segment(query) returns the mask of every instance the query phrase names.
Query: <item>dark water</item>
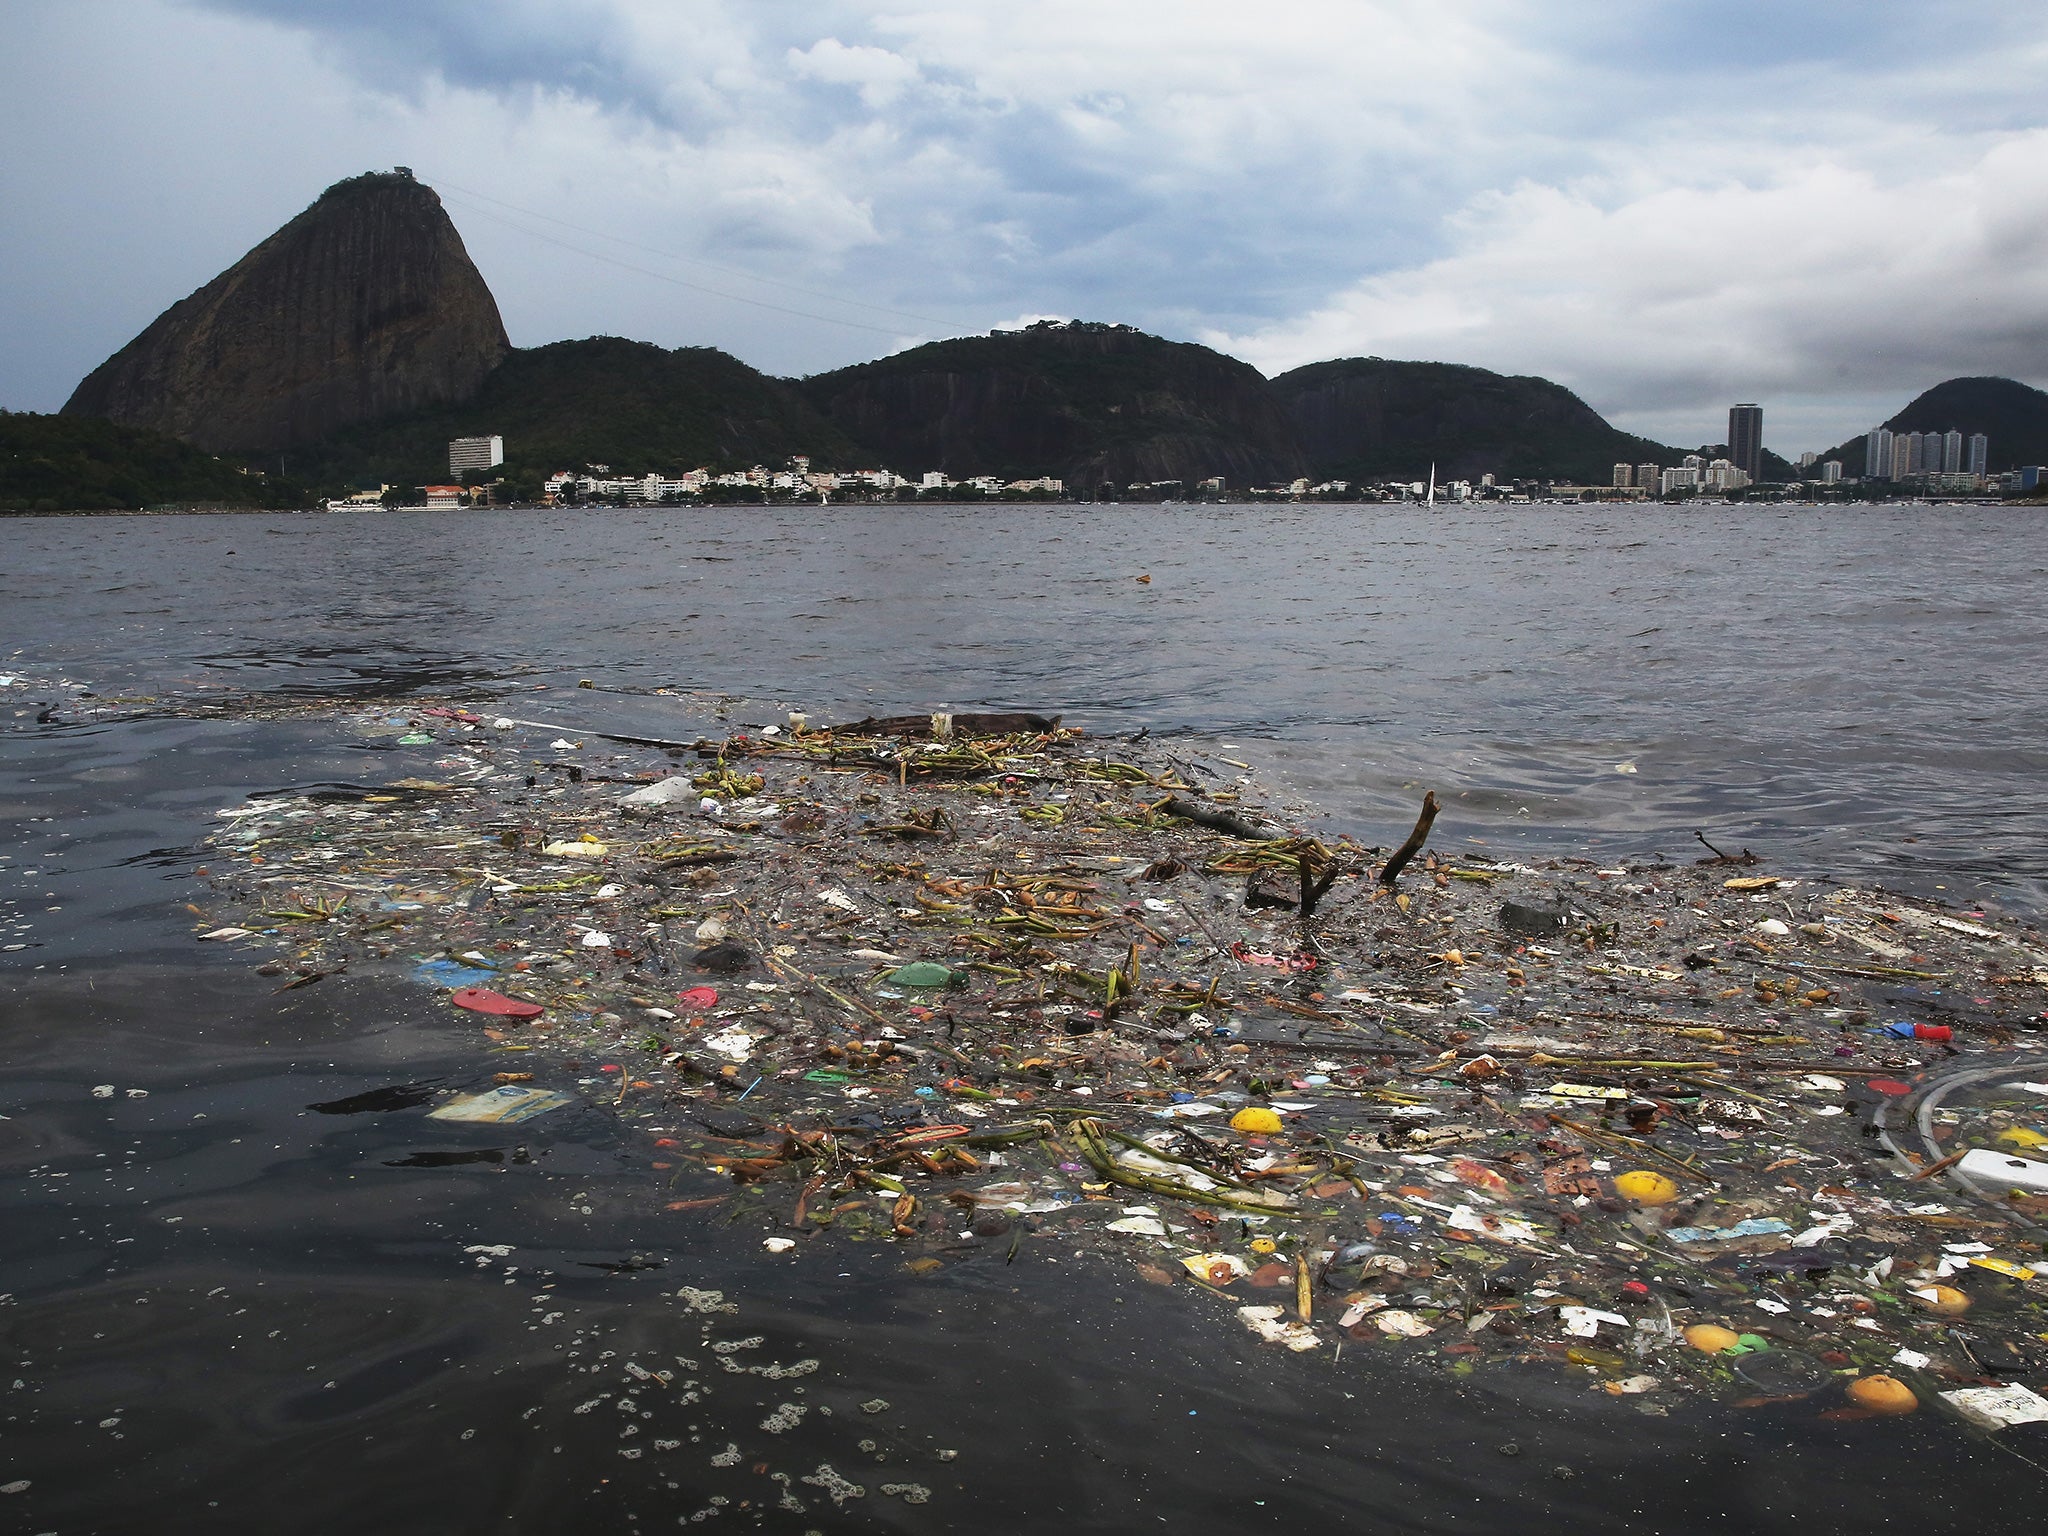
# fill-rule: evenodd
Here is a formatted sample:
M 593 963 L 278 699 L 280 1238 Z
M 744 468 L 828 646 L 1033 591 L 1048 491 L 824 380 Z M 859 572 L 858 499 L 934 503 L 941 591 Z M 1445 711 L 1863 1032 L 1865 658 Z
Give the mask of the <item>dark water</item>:
M 193 848 L 217 809 L 262 786 L 383 771 L 315 724 L 162 718 L 38 725 L 42 705 L 71 695 L 43 685 L 0 692 L 0 940 L 0 1046 L 0 1487 L 0 1531 L 654 1531 L 693 1523 L 774 1530 L 1951 1531 L 2020 1527 L 2044 1491 L 2034 1469 L 1933 1419 L 1822 1425 L 1807 1407 L 1674 1407 L 1666 1418 L 1551 1376 L 1464 1382 L 1354 1348 L 1337 1360 L 1260 1349 L 1212 1302 L 1055 1249 L 978 1257 L 915 1281 L 890 1252 L 845 1245 L 775 1260 L 701 1211 L 668 1211 L 660 1178 L 599 1106 L 508 1128 L 442 1126 L 395 1086 L 484 1082 L 494 1067 L 422 992 L 367 977 L 290 991 L 190 939 Z M 570 723 L 693 726 L 692 705 L 650 690 L 731 694 L 733 719 L 985 704 L 1063 709 L 1095 730 L 1199 731 L 1378 839 L 1405 821 L 1425 784 L 1451 801 L 1439 837 L 1680 853 L 1695 826 L 1791 862 L 2038 909 L 2048 888 L 2043 635 L 2048 532 L 2034 515 L 1981 510 L 1419 513 L 1291 506 L 1273 509 L 299 517 L 14 520 L 0 529 L 0 669 L 123 695 L 525 692 L 518 711 Z M 868 1489 L 841 1509 L 807 1476 L 825 1463 Z M 738 1314 L 694 1313 L 679 1287 L 723 1290 Z M 787 1379 L 726 1370 L 718 1361 L 819 1364 Z M 784 1435 L 757 1427 L 781 1403 L 813 1409 Z

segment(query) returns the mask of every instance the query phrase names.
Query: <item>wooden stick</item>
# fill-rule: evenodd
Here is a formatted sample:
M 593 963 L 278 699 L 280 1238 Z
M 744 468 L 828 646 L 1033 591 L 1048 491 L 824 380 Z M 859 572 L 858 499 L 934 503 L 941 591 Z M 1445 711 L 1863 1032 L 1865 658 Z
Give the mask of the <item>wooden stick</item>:
M 1341 871 L 1341 866 L 1333 859 L 1329 867 L 1318 877 L 1314 872 L 1312 858 L 1305 850 L 1298 857 L 1300 884 L 1299 913 L 1304 922 L 1312 916 L 1317 906 Z
M 1909 1177 L 1909 1182 L 1924 1180 L 1953 1166 L 1967 1156 L 1970 1149 L 1966 1148 L 1948 1155 L 1933 1163 L 1921 1168 Z
M 1408 838 L 1389 859 L 1377 878 L 1382 886 L 1392 887 L 1406 866 L 1423 848 L 1440 806 L 1433 791 L 1428 791 L 1420 815 Z
M 1150 807 L 1155 812 L 1185 820 L 1247 840 L 1272 841 L 1280 835 L 1234 814 L 1210 808 L 1175 795 Z

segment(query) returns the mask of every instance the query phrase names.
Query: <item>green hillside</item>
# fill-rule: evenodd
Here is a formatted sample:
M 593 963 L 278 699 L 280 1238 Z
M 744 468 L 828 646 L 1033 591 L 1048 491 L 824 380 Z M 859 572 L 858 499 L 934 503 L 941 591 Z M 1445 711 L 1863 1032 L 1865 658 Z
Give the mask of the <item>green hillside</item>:
M 409 487 L 446 480 L 448 440 L 471 435 L 501 435 L 505 440 L 505 477 L 515 485 L 534 486 L 550 472 L 603 462 L 619 473 L 778 465 L 794 454 L 808 454 L 820 466 L 852 467 L 864 459 L 860 450 L 792 388 L 713 348 L 665 348 L 616 337 L 599 337 L 514 351 L 488 376 L 475 399 L 465 405 L 437 408 L 342 432 L 292 455 L 292 473 L 331 488 L 382 483 Z
M 1923 392 L 1882 425 L 1893 432 L 1961 431 L 1965 438 L 1980 431 L 1989 437 L 1989 467 L 1994 473 L 2023 465 L 2048 464 L 2048 393 L 2014 380 L 2000 377 L 1961 377 L 1944 381 Z M 1843 461 L 1845 474 L 1858 477 L 1865 472 L 1865 441 L 1860 435 L 1822 455 Z
M 161 505 L 215 505 L 228 507 L 293 508 L 306 504 L 304 490 L 262 473 L 249 473 L 237 457 L 217 458 L 175 438 L 148 429 L 119 426 L 97 419 L 0 411 L 0 511 L 136 510 Z
M 931 343 L 885 358 L 805 379 L 800 386 L 811 401 L 876 458 L 905 475 L 940 469 L 953 476 L 1057 476 L 1084 493 L 1098 484 L 1198 480 L 1220 475 L 1234 488 L 1295 478 L 1304 465 L 1290 425 L 1262 376 L 1247 364 L 1195 344 L 1171 342 L 1125 326 L 1086 322 L 1041 322 L 1025 329 Z
M 1441 479 L 1472 479 L 1489 472 L 1501 478 L 1560 478 L 1606 485 L 1615 462 L 1675 464 L 1684 451 L 1616 430 L 1568 389 L 1543 378 L 1505 375 L 1465 365 L 1366 358 L 1342 359 L 1307 365 L 1274 378 L 1273 386 L 1288 408 L 1316 476 L 1357 480 L 1423 477 L 1434 462 Z

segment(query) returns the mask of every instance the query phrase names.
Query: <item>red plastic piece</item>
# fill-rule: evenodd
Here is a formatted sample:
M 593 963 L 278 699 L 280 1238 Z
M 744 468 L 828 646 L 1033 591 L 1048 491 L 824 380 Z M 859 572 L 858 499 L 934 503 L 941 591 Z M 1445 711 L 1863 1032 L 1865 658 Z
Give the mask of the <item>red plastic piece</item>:
M 720 998 L 716 989 L 708 986 L 696 986 L 678 993 L 677 1001 L 690 1008 L 704 1009 L 714 1007 Z
M 545 1011 L 542 1005 L 512 998 L 488 989 L 471 987 L 457 990 L 451 994 L 451 1001 L 458 1007 L 483 1014 L 522 1019 L 537 1017 Z

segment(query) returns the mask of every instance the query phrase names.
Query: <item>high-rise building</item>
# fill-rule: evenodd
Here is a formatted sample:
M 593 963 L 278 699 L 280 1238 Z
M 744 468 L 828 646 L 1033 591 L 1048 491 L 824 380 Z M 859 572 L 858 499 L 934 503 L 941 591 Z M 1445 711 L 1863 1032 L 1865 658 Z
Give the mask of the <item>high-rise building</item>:
M 1888 429 L 1878 428 L 1866 435 L 1864 478 L 1881 479 L 1890 478 L 1893 447 L 1893 435 Z
M 1963 435 L 1957 430 L 1950 430 L 1943 436 L 1942 473 L 1951 474 L 1962 472 L 1964 443 Z
M 1645 463 L 1637 464 L 1635 471 L 1635 483 L 1649 494 L 1658 495 L 1660 487 L 1660 469 L 1655 463 Z
M 1806 451 L 1801 454 L 1798 462 L 1798 466 L 1802 472 L 1811 469 L 1819 460 L 1819 454 L 1814 451 Z
M 1843 465 L 1841 461 L 1829 460 L 1821 464 L 1821 479 L 1824 484 L 1836 484 L 1840 482 L 1843 476 Z
M 450 475 L 459 475 L 471 471 L 486 471 L 503 464 L 503 440 L 501 436 L 457 438 L 448 444 Z
M 1893 434 L 1891 441 L 1891 460 L 1889 479 L 1898 480 L 1906 478 L 1912 471 L 1912 439 L 1910 434 Z
M 1909 446 L 1907 457 L 1907 471 L 1909 475 L 1922 473 L 1926 470 L 1924 433 L 1914 432 L 1907 435 Z
M 1733 465 L 1753 481 L 1761 475 L 1761 439 L 1763 415 L 1760 405 L 1744 403 L 1730 408 L 1728 432 L 1729 457 Z
M 1974 475 L 1982 476 L 1988 473 L 1988 435 L 1981 433 L 1970 436 L 1968 447 L 1968 472 Z
M 1620 489 L 1631 488 L 1633 476 L 1632 466 L 1627 463 L 1617 463 L 1612 466 L 1612 474 L 1611 483 L 1613 488 Z

